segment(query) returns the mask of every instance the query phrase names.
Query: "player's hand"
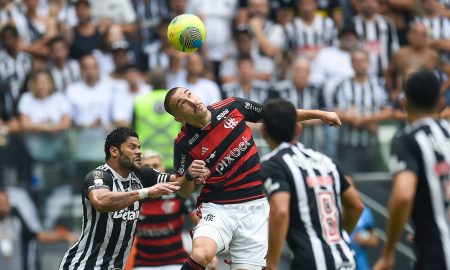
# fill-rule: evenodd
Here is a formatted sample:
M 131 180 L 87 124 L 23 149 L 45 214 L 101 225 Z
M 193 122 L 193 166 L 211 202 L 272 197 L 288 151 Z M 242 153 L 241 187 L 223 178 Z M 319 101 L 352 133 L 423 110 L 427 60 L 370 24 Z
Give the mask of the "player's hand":
M 393 269 L 394 264 L 395 262 L 395 258 L 392 256 L 386 257 L 388 256 L 382 256 L 376 263 L 373 268 L 373 270 L 388 270 Z
M 179 183 L 175 182 L 169 182 L 167 183 L 159 183 L 154 185 L 150 187 L 148 187 L 148 194 L 150 198 L 156 198 L 161 196 L 162 195 L 167 195 L 171 194 L 175 191 L 176 191 L 180 188 Z
M 188 173 L 193 177 L 194 177 L 194 183 L 197 184 L 203 184 L 207 181 L 206 180 L 211 174 L 210 170 L 206 167 L 206 163 L 202 160 L 194 160 L 191 164 L 188 169 Z
M 342 125 L 341 121 L 337 113 L 333 112 L 324 112 L 321 118 L 322 121 L 327 124 L 331 126 L 338 126 Z

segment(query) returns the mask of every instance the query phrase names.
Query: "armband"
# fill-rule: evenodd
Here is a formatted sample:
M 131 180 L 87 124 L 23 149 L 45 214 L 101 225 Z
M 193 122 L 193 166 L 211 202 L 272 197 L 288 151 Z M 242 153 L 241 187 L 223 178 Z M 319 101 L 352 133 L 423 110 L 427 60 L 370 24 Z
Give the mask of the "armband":
M 193 181 L 195 179 L 192 175 L 191 176 L 187 170 L 184 175 L 185 179 L 188 181 Z

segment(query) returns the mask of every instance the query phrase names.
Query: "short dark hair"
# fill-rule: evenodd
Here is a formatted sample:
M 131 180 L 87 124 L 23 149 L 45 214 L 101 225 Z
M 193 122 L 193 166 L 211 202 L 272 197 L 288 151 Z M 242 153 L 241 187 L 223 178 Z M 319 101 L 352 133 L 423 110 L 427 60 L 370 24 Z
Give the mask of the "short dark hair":
M 252 58 L 250 54 L 246 53 L 241 53 L 239 54 L 238 54 L 237 58 L 237 62 L 239 63 L 243 61 L 248 61 L 252 62 Z
M 173 87 L 173 88 L 169 90 L 166 94 L 164 102 L 164 107 L 167 112 L 172 115 L 173 115 L 173 111 L 170 108 L 170 104 L 169 104 L 172 97 L 179 88 L 182 88 L 180 87 Z
M 278 142 L 289 142 L 293 139 L 295 134 L 296 120 L 296 109 L 292 103 L 286 100 L 278 99 L 272 99 L 265 103 L 263 107 L 262 113 L 262 117 L 263 123 L 268 134 L 272 139 Z
M 440 97 L 440 83 L 433 71 L 427 69 L 423 69 L 413 74 L 407 79 L 405 87 L 405 95 L 409 103 L 418 109 L 425 110 L 430 110 L 434 109 L 437 105 Z
M 48 47 L 52 47 L 54 44 L 58 43 L 62 43 L 67 47 L 68 47 L 68 43 L 65 39 L 65 38 L 61 36 L 57 36 L 52 38 L 48 41 Z
M 105 160 L 108 161 L 111 155 L 109 149 L 113 146 L 119 148 L 121 144 L 125 142 L 130 137 L 134 137 L 139 139 L 138 135 L 134 130 L 127 127 L 118 127 L 109 133 L 106 138 L 104 148 L 105 156 Z
M 11 33 L 15 38 L 19 37 L 19 33 L 16 27 L 12 25 L 7 25 L 3 27 L 0 32 L 0 38 L 3 43 L 6 33 Z

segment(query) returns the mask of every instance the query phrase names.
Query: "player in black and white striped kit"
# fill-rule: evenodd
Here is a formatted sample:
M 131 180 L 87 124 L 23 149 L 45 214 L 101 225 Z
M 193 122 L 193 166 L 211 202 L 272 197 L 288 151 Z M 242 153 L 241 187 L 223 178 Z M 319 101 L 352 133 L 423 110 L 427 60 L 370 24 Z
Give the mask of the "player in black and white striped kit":
M 300 132 L 300 127 L 295 124 L 295 107 L 289 101 L 279 100 L 272 100 L 265 103 L 262 115 L 263 121 L 263 137 L 274 151 L 262 158 L 261 171 L 267 191 L 271 208 L 269 219 L 269 247 L 267 257 L 267 270 L 276 269 L 285 240 L 294 254 L 291 269 L 319 270 L 324 269 L 356 269 L 354 254 L 349 245 L 349 238 L 347 233 L 351 232 L 356 224 L 364 206 L 355 188 L 351 186 L 331 159 L 319 152 L 306 148 L 295 140 Z
M 390 198 L 387 228 L 387 240 L 380 259 L 373 269 L 392 269 L 395 263 L 395 251 L 396 245 L 401 236 L 405 224 L 411 216 L 415 229 L 414 242 L 416 249 L 417 261 L 414 269 L 441 270 L 450 269 L 450 122 L 438 118 L 438 112 L 440 93 L 440 83 L 432 71 L 419 71 L 411 76 L 406 82 L 404 107 L 406 111 L 409 124 L 398 132 L 392 140 L 391 149 L 390 167 L 393 174 L 393 185 Z
M 122 269 L 127 259 L 131 249 L 141 204 L 139 200 L 149 197 L 153 198 L 172 193 L 180 188 L 178 182 L 184 181 L 184 176 L 177 178 L 173 175 L 161 173 L 150 168 L 141 168 L 141 153 L 138 135 L 132 130 L 128 128 L 117 128 L 108 135 L 105 142 L 105 164 L 91 171 L 86 177 L 82 188 L 83 218 L 83 223 L 81 235 L 79 241 L 67 251 L 60 265 L 60 270 L 85 269 L 103 270 L 110 269 Z M 199 170 L 193 169 L 196 164 L 195 160 L 188 169 L 191 176 L 199 176 L 203 172 L 201 165 Z M 167 183 L 173 180 L 177 183 Z M 142 186 L 149 186 L 147 189 Z

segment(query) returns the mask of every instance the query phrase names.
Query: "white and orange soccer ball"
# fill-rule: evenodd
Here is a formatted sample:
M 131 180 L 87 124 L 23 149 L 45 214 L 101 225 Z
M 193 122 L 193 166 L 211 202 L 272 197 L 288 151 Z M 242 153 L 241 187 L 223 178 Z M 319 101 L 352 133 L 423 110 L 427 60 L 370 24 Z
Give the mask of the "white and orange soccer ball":
M 169 41 L 175 49 L 184 52 L 194 52 L 198 50 L 204 43 L 206 38 L 206 29 L 204 24 L 200 18 L 195 15 L 191 14 L 183 14 L 175 17 L 170 23 L 167 30 L 167 34 Z

